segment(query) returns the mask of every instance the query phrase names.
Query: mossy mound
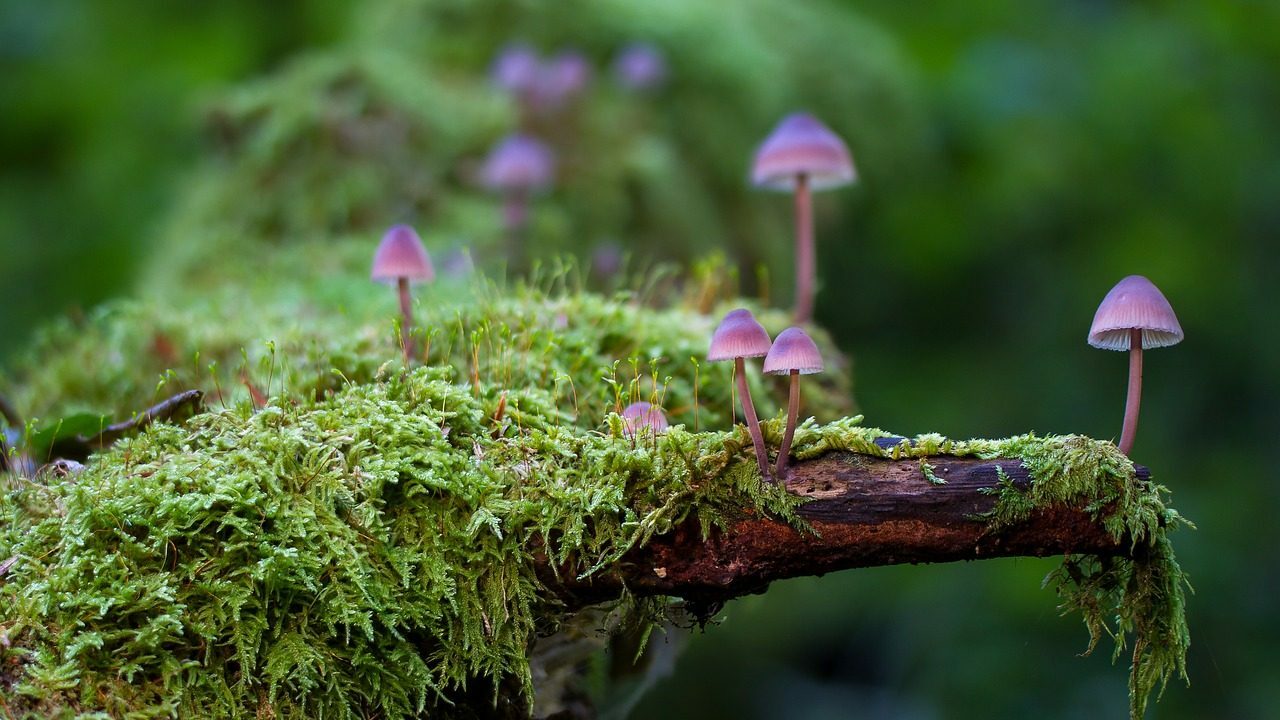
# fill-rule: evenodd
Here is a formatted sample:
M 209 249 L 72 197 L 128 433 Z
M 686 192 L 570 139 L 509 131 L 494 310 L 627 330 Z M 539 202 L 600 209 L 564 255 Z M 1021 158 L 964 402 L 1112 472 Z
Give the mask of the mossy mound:
M 1 660 L 13 712 L 52 716 L 359 717 L 465 716 L 495 705 L 517 715 L 531 707 L 530 644 L 570 619 L 538 577 L 539 562 L 575 574 L 589 573 L 691 516 L 709 530 L 747 511 L 792 519 L 800 499 L 759 481 L 745 431 L 691 433 L 679 425 L 660 437 L 629 437 L 615 414 L 595 431 L 574 425 L 547 391 L 474 384 L 452 368 L 394 370 L 319 400 L 284 401 L 256 411 L 248 404 L 198 415 L 183 426 L 159 425 L 95 458 L 84 472 L 71 478 L 12 479 L 0 502 L 0 556 L 17 558 L 0 583 Z M 1053 577 L 1067 609 L 1082 612 L 1094 637 L 1113 632 L 1120 650 L 1131 632 L 1135 638 L 1134 715 L 1140 716 L 1149 690 L 1181 669 L 1188 639 L 1182 612 L 1183 581 L 1165 536 L 1181 519 L 1162 502 L 1163 489 L 1137 481 L 1131 463 L 1110 444 L 1076 436 L 959 442 L 928 435 L 884 450 L 874 440 L 889 435 L 849 419 L 801 428 L 794 444 L 801 459 L 840 449 L 890 457 L 948 454 L 1019 458 L 1032 472 L 1030 491 L 998 486 L 999 503 L 987 521 L 995 529 L 1038 505 L 1066 502 L 1096 512 L 1117 536 L 1132 539 L 1133 558 L 1070 557 Z M 637 617 L 658 617 L 663 605 L 648 600 Z M 493 411 L 505 391 L 507 411 L 499 421 Z M 774 419 L 766 428 L 774 439 L 781 429 Z

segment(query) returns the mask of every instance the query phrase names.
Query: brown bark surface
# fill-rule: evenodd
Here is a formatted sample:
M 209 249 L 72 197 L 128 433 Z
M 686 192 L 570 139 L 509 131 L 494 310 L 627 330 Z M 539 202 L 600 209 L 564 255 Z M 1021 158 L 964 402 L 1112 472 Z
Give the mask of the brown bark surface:
M 813 499 L 798 511 L 817 533 L 801 532 L 784 522 L 768 517 L 747 517 L 703 540 L 701 528 L 693 520 L 629 553 L 613 567 L 584 580 L 545 577 L 573 607 L 613 597 L 625 586 L 635 595 L 670 595 L 708 604 L 763 590 L 775 580 L 852 568 L 908 563 L 927 563 L 1015 556 L 1044 556 L 1079 553 L 1120 554 L 1126 545 L 1111 538 L 1102 525 L 1080 509 L 1065 507 L 1040 511 L 1020 524 L 993 531 L 979 516 L 993 508 L 996 498 L 982 490 L 995 487 L 1001 471 L 1017 485 L 1028 485 L 1030 478 L 1018 459 L 985 460 L 939 456 L 927 459 L 941 485 L 929 482 L 918 459 L 893 460 L 852 453 L 835 453 L 792 465 L 785 485 L 789 491 Z M 1150 477 L 1146 468 L 1138 467 L 1139 479 Z

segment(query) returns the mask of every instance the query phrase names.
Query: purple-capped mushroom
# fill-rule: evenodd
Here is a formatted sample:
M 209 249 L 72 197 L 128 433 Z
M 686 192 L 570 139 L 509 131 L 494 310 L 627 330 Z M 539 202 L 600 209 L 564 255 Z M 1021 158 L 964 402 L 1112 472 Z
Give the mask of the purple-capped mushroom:
M 659 406 L 646 402 L 635 402 L 623 409 L 621 416 L 624 422 L 624 430 L 628 436 L 634 437 L 643 432 L 649 432 L 654 435 L 664 433 L 669 425 L 663 410 Z
M 386 231 L 374 255 L 371 271 L 371 279 L 376 282 L 392 283 L 397 286 L 402 320 L 402 342 L 406 363 L 410 358 L 410 332 L 413 326 L 411 296 L 409 287 L 411 283 L 433 281 L 435 274 L 429 255 L 417 233 L 408 225 L 398 224 Z
M 847 146 L 838 136 L 819 120 L 807 113 L 794 113 L 784 118 L 757 150 L 752 171 L 752 181 L 757 187 L 794 192 L 796 221 L 796 295 L 794 317 L 797 324 L 807 323 L 812 317 L 815 267 L 811 190 L 829 189 L 851 183 L 856 179 L 856 172 Z
M 759 422 L 750 393 L 745 372 L 745 358 L 766 356 L 772 343 L 767 332 L 748 309 L 735 309 L 725 316 L 713 334 L 707 357 L 710 361 L 733 360 L 735 364 L 735 373 L 744 414 L 762 477 L 766 480 L 770 478 L 768 459 Z
M 1181 342 L 1184 336 L 1177 318 L 1167 299 L 1153 283 L 1143 276 L 1133 275 L 1123 279 L 1107 293 L 1096 312 L 1088 338 L 1088 343 L 1096 348 L 1130 352 L 1129 379 L 1125 413 L 1118 448 L 1126 455 L 1130 454 L 1136 435 L 1141 397 L 1143 349 L 1170 346 Z
M 789 396 L 787 422 L 783 440 L 780 446 L 776 464 L 776 470 L 779 481 L 783 481 L 789 460 L 789 453 L 798 419 L 799 399 L 799 375 L 821 372 L 824 368 L 822 356 L 815 343 L 801 328 L 791 327 L 779 334 L 765 358 L 763 370 L 766 374 L 784 374 L 790 376 Z

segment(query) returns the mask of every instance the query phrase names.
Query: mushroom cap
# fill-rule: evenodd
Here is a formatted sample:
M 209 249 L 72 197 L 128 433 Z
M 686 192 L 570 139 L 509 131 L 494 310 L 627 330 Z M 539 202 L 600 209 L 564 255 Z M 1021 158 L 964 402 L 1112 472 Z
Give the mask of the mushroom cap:
M 779 334 L 769 351 L 763 363 L 763 371 L 768 374 L 788 374 L 793 371 L 803 374 L 811 374 L 823 371 L 824 365 L 821 353 L 811 338 L 800 327 L 790 327 Z
M 565 50 L 543 63 L 539 69 L 535 93 L 540 104 L 549 109 L 556 109 L 583 93 L 591 82 L 593 72 L 590 62 L 581 52 L 574 50 Z
M 656 434 L 664 432 L 668 427 L 668 422 L 662 409 L 657 406 L 647 402 L 638 402 L 628 405 L 621 413 L 627 434 L 634 435 L 640 430 L 647 428 Z
M 1089 344 L 1098 348 L 1121 351 L 1130 350 L 1130 330 L 1142 330 L 1142 345 L 1144 349 L 1170 346 L 1182 341 L 1184 335 L 1173 309 L 1161 291 L 1147 278 L 1139 275 L 1131 275 L 1121 280 L 1107 293 L 1097 310 L 1088 337 Z
M 409 226 L 401 224 L 391 227 L 384 235 L 375 253 L 372 265 L 371 279 L 377 282 L 396 282 L 400 277 L 416 282 L 433 281 L 435 273 L 429 256 L 417 233 Z
M 533 90 L 538 78 L 541 62 L 533 48 L 524 43 L 513 43 L 504 47 L 494 60 L 490 70 L 490 75 L 494 84 L 507 91 L 517 94 L 525 93 Z
M 614 61 L 613 70 L 619 84 L 630 90 L 641 91 L 659 87 L 666 80 L 668 69 L 664 55 L 655 45 L 643 42 L 636 42 L 628 45 L 621 50 Z
M 707 356 L 707 360 L 714 361 L 729 360 L 739 358 L 764 356 L 768 353 L 771 345 L 770 337 L 762 325 L 757 321 L 749 310 L 741 308 L 729 312 L 723 319 L 713 334 Z
M 847 145 L 836 134 L 820 121 L 808 113 L 793 113 L 782 120 L 757 150 L 752 171 L 752 182 L 757 186 L 786 191 L 794 190 L 799 174 L 807 176 L 811 189 L 825 189 L 852 183 L 857 176 Z
M 554 162 L 551 150 L 541 142 L 526 135 L 512 134 L 496 145 L 490 153 L 481 171 L 481 180 L 485 187 L 497 191 L 526 190 L 539 190 L 551 184 L 554 170 Z

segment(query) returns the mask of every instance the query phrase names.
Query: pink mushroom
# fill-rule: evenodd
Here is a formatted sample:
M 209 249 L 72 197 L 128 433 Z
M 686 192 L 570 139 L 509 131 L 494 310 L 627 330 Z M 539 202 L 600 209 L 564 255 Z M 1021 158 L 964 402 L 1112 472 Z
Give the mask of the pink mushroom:
M 632 91 L 646 91 L 658 88 L 665 82 L 668 72 L 667 64 L 664 55 L 655 45 L 637 41 L 628 45 L 621 50 L 614 61 L 613 70 L 619 84 Z
M 1119 450 L 1128 456 L 1135 440 L 1141 396 L 1143 349 L 1170 346 L 1181 342 L 1184 335 L 1173 309 L 1159 289 L 1147 277 L 1132 275 L 1123 279 L 1112 288 L 1103 299 L 1095 315 L 1088 338 L 1089 344 L 1097 348 L 1130 352 L 1128 393 L 1121 437 L 1118 443 Z
M 769 351 L 771 343 L 768 333 L 748 309 L 737 309 L 728 313 L 714 332 L 707 357 L 711 361 L 733 360 L 735 364 L 735 373 L 744 412 L 761 474 L 764 479 L 769 480 L 768 459 L 758 418 L 751 397 L 745 373 L 745 358 L 765 356 Z
M 757 150 L 752 173 L 753 183 L 759 187 L 794 192 L 796 213 L 796 295 L 794 315 L 796 324 L 808 322 L 812 316 L 815 267 L 811 191 L 837 187 L 851 183 L 857 178 L 849 151 L 844 142 L 819 120 L 807 113 L 794 113 L 783 119 Z
M 786 374 L 790 376 L 790 381 L 787 423 L 783 440 L 780 446 L 776 464 L 776 472 L 780 483 L 784 478 L 789 459 L 789 453 L 798 419 L 799 399 L 798 379 L 800 374 L 811 374 L 821 372 L 824 368 L 822 356 L 814 341 L 799 327 L 790 327 L 779 334 L 764 360 L 763 371 L 768 374 Z
M 371 279 L 376 282 L 393 283 L 397 285 L 402 317 L 402 341 L 406 362 L 410 359 L 409 338 L 413 322 L 409 284 L 415 282 L 431 282 L 435 274 L 430 258 L 417 233 L 408 225 L 395 225 L 385 233 L 374 255 L 371 272 Z
M 668 421 L 661 408 L 648 402 L 636 402 L 629 405 L 622 411 L 621 416 L 624 421 L 624 431 L 632 438 L 645 430 L 655 435 L 665 432 L 668 427 Z

